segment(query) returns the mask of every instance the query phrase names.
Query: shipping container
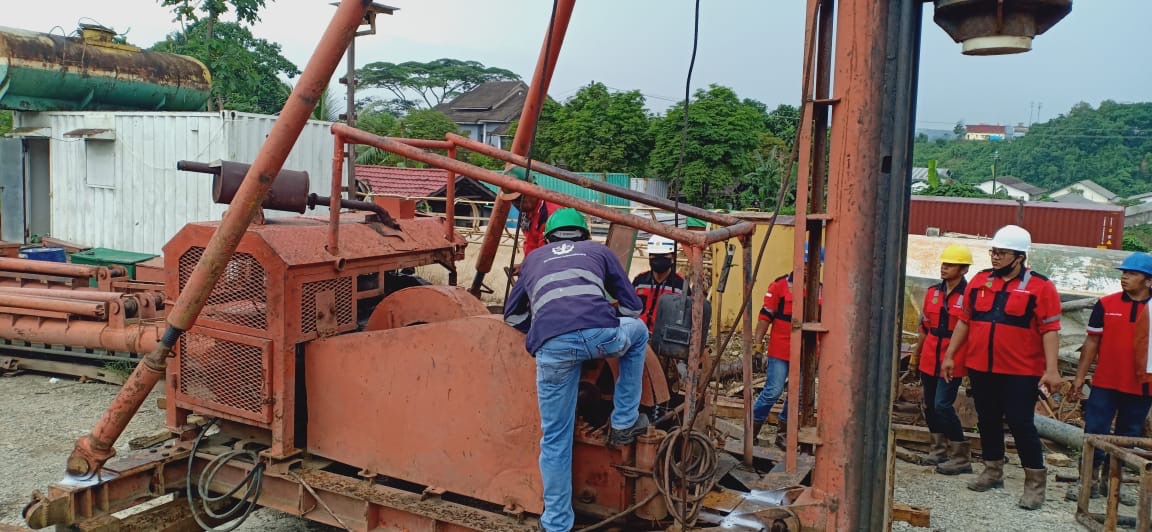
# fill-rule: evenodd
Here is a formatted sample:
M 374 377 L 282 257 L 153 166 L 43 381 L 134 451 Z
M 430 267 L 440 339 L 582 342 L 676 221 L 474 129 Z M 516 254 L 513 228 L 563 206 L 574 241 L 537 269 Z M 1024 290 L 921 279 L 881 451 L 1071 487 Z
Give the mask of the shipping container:
M 1118 206 L 1101 204 L 1096 205 L 1041 202 L 1022 202 L 1011 200 L 925 196 L 913 196 L 910 209 L 909 234 L 930 235 L 953 233 L 990 238 L 1000 227 L 1010 224 L 1019 225 L 1029 230 L 1035 243 L 1055 244 L 1106 249 L 1121 249 L 1124 223 L 1124 209 Z
M 103 112 L 16 112 L 14 134 L 23 145 L 22 157 L 0 159 L 0 166 L 24 170 L 0 172 L 3 204 L 24 208 L 0 211 L 0 222 L 6 235 L 28 238 L 47 235 L 92 247 L 101 247 L 147 254 L 161 254 L 163 245 L 187 223 L 220 219 L 227 207 L 211 202 L 211 175 L 179 171 L 175 167 L 179 160 L 253 162 L 277 117 L 235 112 L 157 112 L 111 111 Z M 308 172 L 312 191 L 325 195 L 329 194 L 333 143 L 328 122 L 308 121 L 282 168 Z M 308 214 L 327 215 L 322 207 Z M 268 216 L 290 215 L 268 211 Z
M 533 171 L 532 173 L 533 181 L 538 186 L 590 201 L 602 205 L 617 207 L 630 207 L 629 200 L 605 193 L 584 188 L 579 185 L 567 182 L 551 176 Z M 606 182 L 626 189 L 630 187 L 630 174 L 622 173 L 577 172 L 577 174 L 597 181 Z M 492 190 L 498 190 L 496 186 L 489 183 L 484 184 Z

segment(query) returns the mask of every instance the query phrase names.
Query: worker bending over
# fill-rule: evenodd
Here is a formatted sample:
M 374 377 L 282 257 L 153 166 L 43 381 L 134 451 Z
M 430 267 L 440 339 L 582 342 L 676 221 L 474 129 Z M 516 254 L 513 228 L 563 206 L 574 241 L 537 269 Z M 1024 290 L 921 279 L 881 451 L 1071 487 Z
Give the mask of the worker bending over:
M 924 463 L 937 466 L 936 472 L 951 475 L 973 472 L 970 462 L 970 447 L 953 405 L 963 377 L 968 374 L 963 361 L 963 351 L 956 356 L 953 378 L 946 382 L 940 370 L 943 360 L 962 311 L 964 295 L 968 285 L 965 277 L 973 261 L 972 253 L 966 246 L 954 244 L 944 249 L 940 257 L 940 283 L 928 289 L 924 298 L 917 342 L 909 365 L 918 369 L 923 391 L 923 411 L 930 433 L 930 449 Z
M 961 349 L 967 350 L 963 360 L 969 372 L 981 439 L 984 469 L 967 487 L 980 492 L 1003 486 L 1004 448 L 1004 422 L 1010 427 L 1025 474 L 1024 490 L 1017 506 L 1031 510 L 1040 508 L 1045 500 L 1046 478 L 1042 447 L 1034 421 L 1034 408 L 1040 392 L 1038 385 L 1053 387 L 1062 382 L 1057 370 L 1061 303 L 1054 284 L 1045 277 L 1027 268 L 1026 261 L 1031 243 L 1029 231 L 1014 225 L 1008 225 L 998 230 L 991 242 L 991 269 L 981 271 L 970 281 L 957 325 L 941 366 L 946 382 L 956 378 L 956 362 Z
M 589 240 L 589 230 L 584 216 L 574 209 L 566 208 L 551 214 L 545 227 L 546 245 L 525 258 L 520 275 L 505 306 L 505 322 L 526 333 L 526 348 L 535 358 L 537 370 L 537 392 L 543 432 L 539 462 L 543 486 L 544 512 L 541 518 L 541 527 L 550 532 L 571 530 L 575 519 L 572 501 L 572 451 L 578 388 L 583 362 L 593 359 L 619 358 L 619 371 L 613 395 L 614 404 L 608 438 L 610 447 L 628 445 L 647 429 L 649 419 L 638 412 L 648 332 L 647 328 L 638 318 L 642 305 L 616 256 L 605 245 Z
M 1087 336 L 1081 350 L 1077 375 L 1069 395 L 1072 400 L 1082 398 L 1082 390 L 1092 365 L 1096 365 L 1084 411 L 1085 433 L 1137 437 L 1143 436 L 1144 424 L 1152 407 L 1152 391 L 1147 383 L 1142 382 L 1136 368 L 1136 348 L 1133 343 L 1138 316 L 1148 303 L 1152 281 L 1152 257 L 1146 253 L 1132 253 L 1116 268 L 1121 271 L 1120 282 L 1122 290 L 1104 297 L 1095 303 L 1087 325 Z M 1092 494 L 1096 496 L 1102 495 L 1101 484 L 1094 481 L 1104 463 L 1105 454 L 1097 449 L 1093 459 L 1093 479 L 1080 479 L 1093 483 Z M 1066 495 L 1069 500 L 1077 500 L 1080 487 L 1072 485 Z
M 632 282 L 637 294 L 643 303 L 640 319 L 648 326 L 649 332 L 653 331 L 659 298 L 664 294 L 678 294 L 683 292 L 685 284 L 684 278 L 673 271 L 675 259 L 675 244 L 671 239 L 654 234 L 646 243 L 646 252 L 649 262 L 650 270 L 642 273 L 635 277 Z

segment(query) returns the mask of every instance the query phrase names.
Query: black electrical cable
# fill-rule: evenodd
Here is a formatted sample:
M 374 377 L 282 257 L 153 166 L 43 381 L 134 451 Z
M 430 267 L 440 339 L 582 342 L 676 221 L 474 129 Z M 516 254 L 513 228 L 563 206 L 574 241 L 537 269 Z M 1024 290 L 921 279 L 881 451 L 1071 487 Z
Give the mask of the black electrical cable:
M 240 526 L 257 507 L 256 503 L 260 495 L 265 464 L 261 461 L 256 451 L 241 449 L 234 450 L 213 458 L 203 469 L 198 479 L 198 484 L 193 482 L 192 472 L 199 447 L 208 430 L 220 420 L 214 418 L 202 427 L 193 444 L 188 461 L 186 475 L 186 493 L 192 515 L 199 526 L 206 531 L 215 532 L 229 532 Z M 246 456 L 252 462 L 253 467 L 236 486 L 226 493 L 218 496 L 212 495 L 209 489 L 217 473 L 232 460 Z M 230 498 L 246 485 L 247 489 L 242 497 L 226 511 L 218 512 L 211 508 L 213 504 Z M 201 498 L 201 512 L 207 516 L 225 522 L 236 519 L 231 525 L 223 528 L 215 528 L 204 522 L 195 505 L 195 498 Z

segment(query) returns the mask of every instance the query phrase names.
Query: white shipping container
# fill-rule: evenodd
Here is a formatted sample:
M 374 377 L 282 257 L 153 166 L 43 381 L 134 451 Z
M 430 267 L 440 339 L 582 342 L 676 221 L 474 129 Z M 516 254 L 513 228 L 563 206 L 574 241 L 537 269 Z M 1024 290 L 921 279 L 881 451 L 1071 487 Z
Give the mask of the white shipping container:
M 6 186 L 2 194 L 23 193 L 27 214 L 22 215 L 27 235 L 43 233 L 45 227 L 49 236 L 86 246 L 159 254 L 164 244 L 187 223 L 220 219 L 227 206 L 215 205 L 211 199 L 211 175 L 179 171 L 175 167 L 179 160 L 206 162 L 225 160 L 252 163 L 276 120 L 273 116 L 228 111 L 216 112 L 108 112 L 65 112 L 15 113 L 16 134 L 23 135 L 25 146 L 24 164 L 26 181 L 22 190 L 12 191 Z M 308 172 L 311 191 L 325 196 L 329 194 L 333 145 L 328 123 L 309 120 L 282 168 Z M 49 180 L 50 197 L 44 199 L 40 180 Z M 7 215 L 2 222 L 7 225 L 20 222 Z M 327 210 L 320 208 L 307 214 L 326 215 Z M 47 151 L 47 157 L 29 156 Z

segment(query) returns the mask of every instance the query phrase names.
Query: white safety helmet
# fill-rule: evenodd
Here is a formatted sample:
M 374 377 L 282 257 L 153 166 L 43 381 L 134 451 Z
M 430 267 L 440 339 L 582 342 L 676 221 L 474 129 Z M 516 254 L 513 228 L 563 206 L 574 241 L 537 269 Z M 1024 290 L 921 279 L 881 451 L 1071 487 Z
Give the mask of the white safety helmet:
M 659 235 L 653 235 L 648 240 L 646 244 L 646 251 L 648 256 L 657 255 L 671 254 L 675 252 L 675 244 L 673 240 Z
M 1023 253 L 1029 253 L 1031 244 L 1031 234 L 1025 229 L 1015 225 L 1007 225 L 998 230 L 991 241 L 991 248 L 1012 250 Z

